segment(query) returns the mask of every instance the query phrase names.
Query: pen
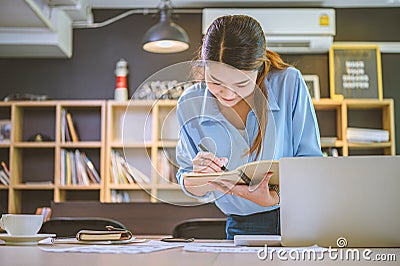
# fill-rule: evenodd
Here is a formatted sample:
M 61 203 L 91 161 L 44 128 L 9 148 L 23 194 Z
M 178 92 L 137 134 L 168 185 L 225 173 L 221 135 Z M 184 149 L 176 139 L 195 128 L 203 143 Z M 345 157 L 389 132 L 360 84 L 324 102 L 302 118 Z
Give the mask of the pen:
M 207 148 L 201 143 L 199 143 L 198 146 L 201 150 L 205 152 L 209 152 Z M 220 169 L 224 171 L 228 171 L 227 169 L 224 165 L 219 168 L 222 168 Z
M 244 181 L 246 185 L 249 185 L 251 181 L 251 179 L 241 170 L 239 170 L 239 174 L 240 178 Z M 201 143 L 199 143 L 198 146 L 201 150 L 205 152 L 209 152 L 207 148 Z M 228 170 L 224 165 L 219 168 L 224 171 L 228 171 Z

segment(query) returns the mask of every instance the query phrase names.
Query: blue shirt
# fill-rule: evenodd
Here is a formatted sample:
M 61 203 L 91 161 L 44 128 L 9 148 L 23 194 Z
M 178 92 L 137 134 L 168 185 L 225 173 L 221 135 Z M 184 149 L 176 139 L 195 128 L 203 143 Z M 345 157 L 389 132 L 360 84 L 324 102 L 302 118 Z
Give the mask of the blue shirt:
M 292 66 L 285 70 L 271 71 L 268 75 L 265 82 L 268 96 L 267 125 L 261 152 L 258 158 L 253 155 L 244 155 L 249 149 L 258 132 L 258 122 L 255 114 L 252 109 L 247 116 L 245 134 L 243 134 L 229 122 L 219 110 L 216 99 L 210 92 L 205 83 L 197 83 L 186 90 L 178 101 L 177 110 L 177 115 L 180 125 L 180 135 L 176 150 L 176 155 L 180 168 L 177 174 L 177 178 L 184 192 L 190 196 L 205 200 L 214 200 L 216 205 L 226 214 L 247 215 L 274 209 L 279 206 L 264 207 L 244 198 L 215 191 L 209 193 L 203 197 L 197 197 L 187 191 L 183 185 L 182 173 L 193 171 L 192 160 L 200 150 L 197 146 L 200 142 L 218 157 L 225 157 L 229 159 L 227 169 L 234 169 L 241 165 L 253 160 L 277 160 L 283 157 L 310 156 L 322 156 L 320 144 L 320 136 L 314 108 L 308 90 L 300 72 Z

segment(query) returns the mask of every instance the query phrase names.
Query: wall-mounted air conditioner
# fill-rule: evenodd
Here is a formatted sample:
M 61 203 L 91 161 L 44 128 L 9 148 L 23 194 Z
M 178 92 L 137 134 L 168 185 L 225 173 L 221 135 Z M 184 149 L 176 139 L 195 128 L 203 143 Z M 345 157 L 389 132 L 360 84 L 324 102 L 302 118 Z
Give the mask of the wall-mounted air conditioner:
M 323 53 L 327 52 L 332 44 L 335 33 L 335 12 L 333 9 L 315 8 L 272 8 L 230 9 L 208 8 L 203 10 L 203 17 L 202 28 L 204 34 L 211 23 L 219 16 L 241 14 L 252 16 L 259 21 L 265 33 L 267 42 L 267 48 L 278 53 Z

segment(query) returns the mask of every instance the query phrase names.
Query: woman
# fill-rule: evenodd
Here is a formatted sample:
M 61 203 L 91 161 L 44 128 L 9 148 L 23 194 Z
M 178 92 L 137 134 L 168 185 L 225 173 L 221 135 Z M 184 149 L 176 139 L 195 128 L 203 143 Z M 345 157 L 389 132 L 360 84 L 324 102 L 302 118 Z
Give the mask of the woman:
M 278 159 L 282 157 L 307 156 L 321 156 L 318 125 L 310 96 L 300 72 L 287 64 L 276 53 L 266 50 L 266 40 L 261 27 L 255 19 L 242 15 L 218 17 L 208 29 L 199 52 L 199 60 L 204 63 L 204 82 L 198 83 L 187 89 L 178 101 L 177 113 L 181 128 L 179 141 L 177 147 L 177 160 L 180 166 L 177 177 L 185 193 L 200 199 L 213 199 L 218 207 L 228 216 L 226 228 L 227 238 L 232 240 L 235 234 L 280 234 L 279 209 L 279 189 L 268 184 L 271 175 L 267 173 L 261 183 L 256 186 L 236 185 L 212 182 L 205 186 L 197 187 L 182 177 L 183 173 L 192 171 L 202 173 L 222 171 L 221 168 L 233 169 L 249 161 Z M 200 142 L 209 151 L 202 151 L 199 147 Z

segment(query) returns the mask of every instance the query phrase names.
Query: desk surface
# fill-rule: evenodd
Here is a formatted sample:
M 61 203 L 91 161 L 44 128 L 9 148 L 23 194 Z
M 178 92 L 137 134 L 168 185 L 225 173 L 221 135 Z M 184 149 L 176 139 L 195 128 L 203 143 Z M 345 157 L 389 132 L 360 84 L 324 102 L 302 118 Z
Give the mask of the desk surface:
M 307 265 L 311 264 L 316 265 L 373 265 L 377 264 L 384 265 L 397 265 L 400 258 L 400 248 L 392 249 L 371 249 L 373 253 L 371 257 L 377 254 L 393 254 L 397 261 L 375 262 L 361 260 L 359 261 L 342 261 L 329 259 L 329 256 L 325 256 L 323 261 L 296 261 L 294 260 L 282 261 L 277 258 L 264 260 L 260 260 L 256 253 L 203 253 L 182 251 L 182 248 L 177 248 L 145 254 L 105 254 L 83 253 L 55 253 L 42 251 L 39 247 L 55 248 L 66 245 L 54 244 L 56 245 L 24 246 L 12 246 L 0 245 L 0 266 L 48 266 L 53 265 L 62 266 L 97 265 L 95 266 L 124 265 L 188 265 L 193 266 L 218 265 L 225 266 L 282 265 Z

